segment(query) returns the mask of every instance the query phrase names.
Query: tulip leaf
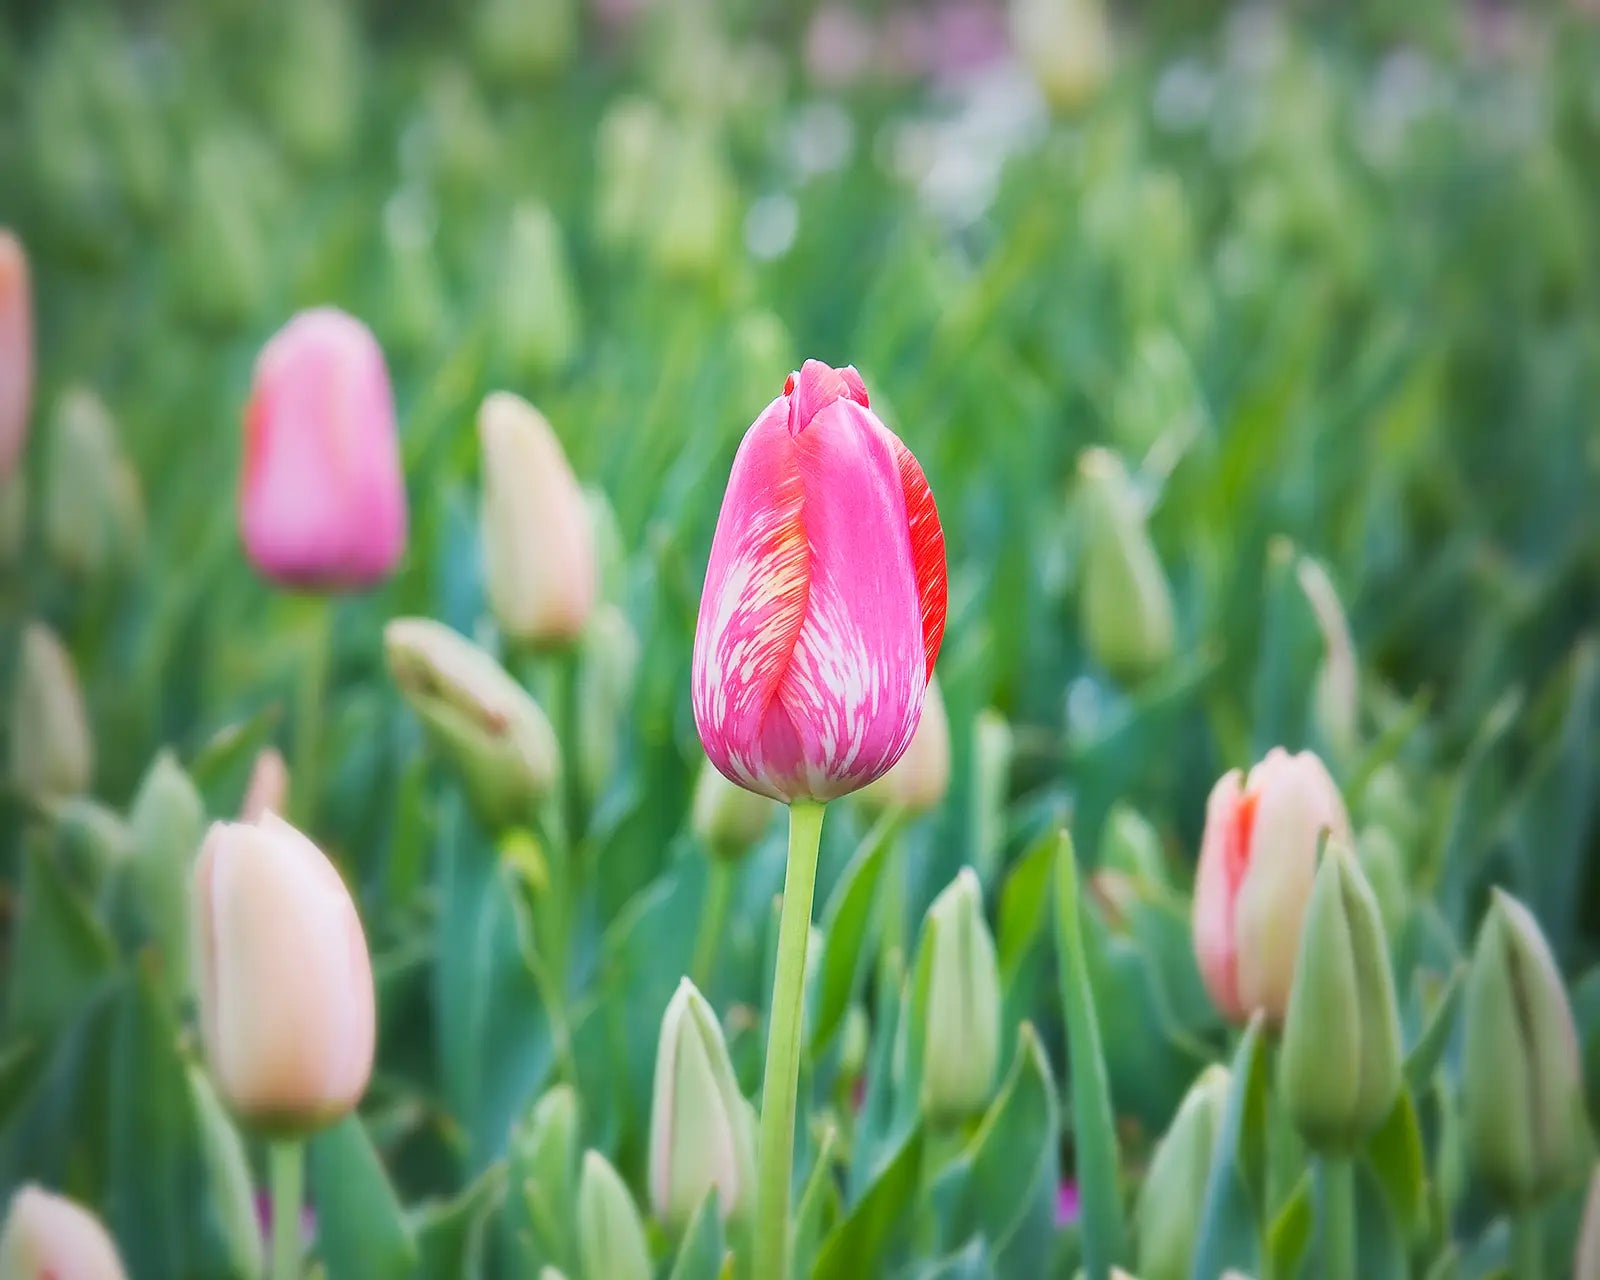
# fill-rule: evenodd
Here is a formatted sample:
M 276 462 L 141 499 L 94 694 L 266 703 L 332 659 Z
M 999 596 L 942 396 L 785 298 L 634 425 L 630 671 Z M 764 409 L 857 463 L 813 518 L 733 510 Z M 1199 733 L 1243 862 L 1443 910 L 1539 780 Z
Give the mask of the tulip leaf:
M 450 1201 L 427 1207 L 415 1216 L 412 1226 L 418 1252 L 417 1280 L 481 1280 L 486 1274 L 486 1256 L 489 1250 L 489 1223 L 503 1200 L 505 1189 L 505 1166 L 497 1163 L 485 1170 L 466 1188 Z
M 579 1146 L 577 1096 L 568 1084 L 558 1084 L 545 1093 L 513 1133 L 507 1158 L 507 1203 L 503 1218 L 510 1249 L 519 1273 L 533 1275 L 542 1264 L 571 1269 L 577 1262 L 576 1237 Z
M 1368 1144 L 1367 1158 L 1397 1224 L 1406 1235 L 1412 1235 L 1422 1227 L 1427 1210 L 1428 1184 L 1425 1154 L 1417 1112 L 1410 1090 L 1403 1088 L 1388 1116 Z
M 394 1190 L 361 1117 L 352 1115 L 310 1139 L 307 1149 L 309 1194 L 317 1215 L 317 1251 L 330 1280 L 384 1280 L 410 1276 L 417 1263 L 416 1248 Z
M 704 1198 L 690 1220 L 678 1249 L 668 1280 L 718 1280 L 728 1253 L 719 1208 L 717 1191 L 713 1188 Z
M 1081 1193 L 1083 1254 L 1087 1280 L 1108 1280 L 1110 1270 L 1127 1252 L 1117 1142 L 1110 1089 L 1084 943 L 1083 915 L 1074 847 L 1070 835 L 1063 829 L 1059 837 L 1055 862 L 1055 914 L 1060 983 L 1068 1045 L 1071 1111 L 1076 1157 L 1076 1174 Z
M 282 717 L 282 707 L 276 703 L 269 703 L 248 718 L 225 725 L 204 742 L 191 761 L 189 773 L 195 784 L 213 802 L 209 807 L 214 811 L 231 808 L 219 803 L 213 791 L 232 771 L 241 769 L 267 741 Z
M 814 1058 L 822 1051 L 841 1023 L 863 972 L 863 954 L 877 892 L 887 860 L 899 851 L 895 836 L 900 826 L 899 816 L 892 812 L 884 814 L 866 834 L 833 888 L 820 920 L 824 940 L 814 990 L 809 1051 Z
M 824 1240 L 812 1280 L 853 1280 L 880 1272 L 880 1257 L 898 1228 L 905 1224 L 921 1176 L 924 1136 L 920 1126 L 913 1131 L 863 1195 Z
M 997 952 L 1003 987 L 1008 988 L 1048 918 L 1049 898 L 1049 880 L 1059 836 L 1057 827 L 1052 825 L 1045 828 L 1010 867 L 1001 889 L 997 930 Z
M 824 1235 L 836 1219 L 840 1207 L 838 1187 L 834 1175 L 834 1164 L 838 1142 L 837 1131 L 830 1123 L 819 1142 L 812 1168 L 803 1188 L 795 1214 L 792 1251 L 793 1273 L 798 1276 L 810 1275 Z
M 973 1239 L 957 1252 L 940 1260 L 926 1264 L 910 1274 L 913 1280 L 992 1280 L 997 1274 L 1039 1276 L 1048 1274 L 1044 1270 L 1020 1272 L 998 1271 L 990 1255 L 990 1250 L 982 1239 Z
M 1433 1006 L 1420 1035 L 1406 1056 L 1403 1076 L 1410 1090 L 1419 1091 L 1426 1089 L 1449 1044 L 1462 998 L 1464 969 L 1458 965 L 1451 973 L 1446 985 L 1435 998 Z
M 1191 1280 L 1216 1280 L 1231 1267 L 1255 1275 L 1260 1253 L 1259 1209 L 1264 1178 L 1268 1075 L 1261 1020 L 1259 1014 L 1246 1030 L 1233 1059 L 1228 1096 L 1208 1178 Z
M 1301 1262 L 1311 1242 L 1315 1223 L 1312 1179 L 1308 1169 L 1298 1179 L 1293 1190 L 1275 1216 L 1267 1233 L 1265 1275 L 1276 1280 L 1290 1280 L 1298 1274 Z
M 106 981 L 116 963 L 115 948 L 109 935 L 43 850 L 30 844 L 24 857 L 20 915 L 13 944 L 7 1006 L 9 1033 L 49 1038 L 75 1014 L 87 996 Z

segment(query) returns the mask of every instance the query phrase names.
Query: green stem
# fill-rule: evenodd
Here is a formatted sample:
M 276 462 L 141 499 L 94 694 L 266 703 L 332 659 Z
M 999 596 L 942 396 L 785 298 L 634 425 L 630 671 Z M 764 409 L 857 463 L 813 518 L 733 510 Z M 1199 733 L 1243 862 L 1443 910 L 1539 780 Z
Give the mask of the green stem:
M 798 1084 L 805 961 L 814 891 L 824 805 L 813 801 L 795 801 L 790 808 L 790 843 L 782 904 L 772 1005 L 770 1012 L 760 1122 L 753 1275 L 764 1280 L 786 1280 L 789 1269 L 789 1205 Z
M 270 1142 L 268 1155 L 271 1196 L 272 1230 L 270 1280 L 296 1280 L 300 1273 L 303 1164 L 303 1141 L 298 1138 L 286 1138 Z
M 296 822 L 304 829 L 314 829 L 321 768 L 320 754 L 332 657 L 332 604 L 326 597 L 307 597 L 305 604 L 307 650 L 298 685 L 293 759 L 290 774 L 290 804 Z
M 1511 1280 L 1541 1280 L 1544 1274 L 1542 1255 L 1542 1240 L 1537 1213 L 1531 1209 L 1514 1214 L 1511 1224 Z
M 1321 1251 L 1323 1263 L 1322 1280 L 1356 1280 L 1356 1225 L 1354 1207 L 1354 1169 L 1351 1160 L 1342 1157 L 1324 1156 L 1319 1161 L 1320 1184 L 1322 1202 Z
M 904 972 L 907 950 L 906 925 L 908 894 L 908 870 L 899 831 L 894 831 L 888 836 L 892 843 L 886 854 L 886 863 L 883 871 L 884 883 L 882 891 L 882 921 L 879 952 L 880 968 L 893 962 L 898 972 Z
M 588 825 L 587 805 L 584 787 L 581 698 L 581 654 L 578 642 L 574 641 L 557 656 L 556 694 L 559 738 L 563 759 L 562 822 L 569 856 L 576 864 L 580 844 Z
M 713 855 L 709 857 L 707 886 L 691 968 L 691 979 L 704 991 L 708 987 L 717 954 L 719 940 L 725 924 L 735 879 L 735 863 L 726 858 Z

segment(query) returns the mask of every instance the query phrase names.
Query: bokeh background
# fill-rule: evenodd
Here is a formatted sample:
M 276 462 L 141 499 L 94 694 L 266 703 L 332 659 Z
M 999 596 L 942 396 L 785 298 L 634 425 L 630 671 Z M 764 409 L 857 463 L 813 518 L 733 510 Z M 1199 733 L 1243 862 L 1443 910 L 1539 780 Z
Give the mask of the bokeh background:
M 629 1010 L 622 1051 L 595 1049 L 600 1142 L 637 1183 L 656 1023 L 687 956 L 704 869 L 683 829 L 701 755 L 688 705 L 689 652 L 710 533 L 739 435 L 804 357 L 858 366 L 880 412 L 924 462 L 950 551 L 951 617 L 940 672 L 954 730 L 953 790 L 910 834 L 913 912 L 970 862 L 993 896 L 1034 830 L 1065 815 L 1091 864 L 1119 804 L 1146 818 L 1181 883 L 1217 776 L 1280 743 L 1325 754 L 1359 821 L 1390 828 L 1402 855 L 1392 890 L 1424 921 L 1396 944 L 1447 968 L 1468 940 L 1491 882 L 1528 900 L 1549 936 L 1580 1008 L 1593 1102 L 1600 1045 L 1600 344 L 1600 18 L 1580 4 L 1125 5 L 1052 28 L 1038 4 L 495 0 L 458 4 L 190 3 L 0 4 L 0 215 L 32 257 L 40 363 L 31 445 L 0 522 L 7 666 L 21 618 L 45 618 L 66 640 L 85 685 L 96 749 L 94 793 L 109 815 L 125 810 L 159 750 L 175 752 L 215 816 L 234 812 L 256 747 L 282 746 L 314 832 L 355 884 L 381 975 L 383 1046 L 366 1118 L 405 1202 L 455 1194 L 495 1153 L 478 1142 L 526 1099 L 475 1122 L 442 1100 L 435 1065 L 434 849 L 461 822 L 382 663 L 382 623 L 421 613 L 483 637 L 476 407 L 490 389 L 515 389 L 546 412 L 582 481 L 603 496 L 605 627 L 585 641 L 596 859 L 592 1001 Z M 242 411 L 259 345 L 297 309 L 324 302 L 360 315 L 383 344 L 395 385 L 413 530 L 400 573 L 381 589 L 320 604 L 276 590 L 249 571 L 236 530 Z M 1124 460 L 1175 602 L 1177 644 L 1157 669 L 1119 679 L 1084 637 L 1078 457 L 1097 444 Z M 0 1088 L 0 1183 L 49 1174 L 102 1198 L 129 1169 L 103 1165 L 78 1103 L 104 1084 L 92 1039 L 55 1109 Z M 758 1010 L 781 835 L 743 873 L 717 1005 Z M 1113 1089 L 1133 1135 L 1160 1132 L 1195 1062 L 1112 1034 Z M 0 825 L 11 905 L 23 840 L 78 838 L 13 790 Z M 1192 987 L 1160 1031 L 1220 1043 L 1215 1014 Z M 842 804 L 825 843 L 820 902 L 864 823 Z M 1059 1017 L 1024 985 L 1047 1044 L 1060 1045 Z M 734 1015 L 729 1036 L 748 1065 L 760 1046 Z

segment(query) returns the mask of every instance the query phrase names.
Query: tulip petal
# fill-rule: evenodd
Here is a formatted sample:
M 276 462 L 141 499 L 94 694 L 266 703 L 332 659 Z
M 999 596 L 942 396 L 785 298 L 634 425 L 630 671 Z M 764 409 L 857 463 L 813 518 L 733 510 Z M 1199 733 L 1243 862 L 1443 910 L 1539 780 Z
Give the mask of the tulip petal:
M 1236 768 L 1223 776 L 1214 787 L 1208 799 L 1202 846 L 1197 867 L 1192 924 L 1197 963 L 1206 987 L 1223 1015 L 1236 1020 L 1241 1013 L 1236 977 L 1237 945 L 1232 913 L 1237 888 L 1244 875 L 1247 846 L 1238 816 L 1242 805 L 1242 775 Z
M 913 562 L 921 610 L 927 674 L 931 678 L 941 644 L 946 620 L 948 587 L 945 541 L 935 502 L 922 467 L 898 437 L 885 428 L 884 433 L 891 442 L 898 466 L 904 494 Z

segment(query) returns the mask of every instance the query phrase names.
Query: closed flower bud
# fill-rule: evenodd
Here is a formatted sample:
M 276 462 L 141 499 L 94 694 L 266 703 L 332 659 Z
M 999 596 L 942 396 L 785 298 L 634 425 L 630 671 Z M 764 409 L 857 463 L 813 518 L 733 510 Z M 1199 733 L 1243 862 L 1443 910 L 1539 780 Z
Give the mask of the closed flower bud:
M 290 781 L 287 765 L 281 753 L 275 747 L 267 747 L 259 752 L 253 764 L 241 806 L 240 817 L 243 822 L 257 822 L 266 812 L 287 813 Z
M 496 826 L 526 820 L 532 807 L 555 789 L 562 767 L 555 735 L 539 705 L 491 656 L 444 624 L 423 617 L 392 620 L 385 629 L 385 651 L 394 682 L 427 726 L 439 746 L 459 770 L 484 821 Z
M 72 796 L 88 789 L 93 767 L 93 747 L 83 699 L 71 659 L 53 632 L 41 623 L 29 623 L 23 631 L 11 709 L 10 744 L 12 781 L 20 792 L 35 799 Z
M 1119 872 L 1144 885 L 1164 886 L 1169 882 L 1166 860 L 1159 834 L 1146 818 L 1129 805 L 1118 801 L 1109 811 L 1101 839 L 1100 866 Z
M 1088 649 L 1098 663 L 1120 679 L 1136 679 L 1166 664 L 1175 644 L 1174 609 L 1169 585 L 1146 529 L 1144 516 L 1121 461 L 1107 450 L 1096 448 L 1086 451 L 1079 460 L 1080 496 L 1084 521 L 1084 555 L 1080 601 L 1081 624 Z
M 1324 567 L 1311 557 L 1301 557 L 1296 567 L 1297 578 L 1311 608 L 1323 641 L 1323 655 L 1314 679 L 1312 706 L 1316 725 L 1337 758 L 1347 757 L 1357 746 L 1359 710 L 1359 676 L 1353 640 L 1344 610 L 1332 581 Z
M 79 1204 L 26 1183 L 13 1194 L 0 1238 L 0 1280 L 123 1280 L 125 1273 L 112 1240 L 99 1220 Z
M 131 856 L 126 870 L 140 938 L 159 954 L 167 987 L 182 1001 L 191 990 L 190 891 L 194 862 L 205 834 L 204 802 L 187 773 L 169 751 L 162 751 L 148 769 L 135 796 L 128 818 Z
M 495 264 L 498 292 L 495 332 L 502 348 L 516 372 L 542 378 L 559 372 L 569 363 L 577 344 L 577 308 L 560 227 L 550 209 L 536 202 L 525 202 L 513 210 L 503 258 Z
M 1360 834 L 1357 847 L 1359 860 L 1378 902 L 1386 934 L 1391 939 L 1398 939 L 1410 911 L 1409 892 L 1403 860 L 1394 837 L 1385 827 L 1372 826 L 1364 829 Z
M 257 570 L 270 580 L 293 587 L 333 589 L 369 586 L 390 576 L 405 548 L 407 513 L 391 388 L 383 354 L 365 324 L 340 310 L 325 307 L 300 312 L 265 345 L 256 362 L 253 386 L 245 414 L 245 444 L 239 508 L 244 547 Z
M 0 488 L 5 488 L 17 469 L 26 442 L 32 401 L 34 366 L 32 301 L 27 257 L 19 240 L 10 232 L 0 228 Z
M 697 729 L 710 759 L 729 779 L 780 800 L 832 800 L 883 776 L 905 752 L 917 727 L 943 634 L 947 592 L 944 538 L 927 480 L 911 452 L 871 413 L 863 383 L 852 367 L 840 370 L 809 360 L 749 429 L 736 456 L 711 549 L 693 651 L 692 700 Z
M 722 859 L 738 860 L 754 847 L 770 828 L 779 806 L 769 797 L 745 789 L 726 779 L 708 760 L 703 766 L 696 786 L 691 815 L 692 830 L 710 856 Z
M 196 967 L 200 977 L 200 1020 L 207 1061 L 222 1099 L 243 1120 L 268 1130 L 298 1132 L 322 1127 L 352 1110 L 364 1092 L 372 1067 L 375 1043 L 375 997 L 370 959 L 362 927 L 349 892 L 331 862 L 305 835 L 270 813 L 258 823 L 218 823 L 211 827 L 195 871 L 193 920 Z
M 648 99 L 628 98 L 614 103 L 601 119 L 596 143 L 597 229 L 599 239 L 614 250 L 637 242 L 653 223 L 651 215 L 661 155 L 670 133 L 659 108 Z
M 897 763 L 884 775 L 859 793 L 863 802 L 878 810 L 898 809 L 912 815 L 936 808 L 943 801 L 950 779 L 950 733 L 948 717 L 937 677 L 930 676 L 922 715 L 910 745 Z
M 617 1172 L 601 1154 L 590 1149 L 584 1156 L 578 1191 L 578 1240 L 581 1275 L 609 1280 L 650 1280 L 653 1274 L 644 1227 L 631 1195 Z
M 481 64 L 492 77 L 510 82 L 542 78 L 560 69 L 570 58 L 576 38 L 577 17 L 575 0 L 480 0 L 473 22 L 474 45 Z
M 1600 1280 L 1600 1167 L 1597 1167 L 1590 1179 L 1580 1231 L 1573 1271 L 1574 1280 Z
M 965 867 L 930 906 L 922 945 L 930 948 L 922 1075 L 923 1111 L 936 1120 L 959 1120 L 983 1110 L 989 1100 L 1000 1057 L 1000 985 L 995 947 L 983 915 L 981 891 L 975 872 Z
M 1013 43 L 1050 105 L 1060 111 L 1073 111 L 1091 99 L 1109 75 L 1111 59 L 1111 33 L 1102 0 L 1011 0 L 1010 15 Z
M 1378 903 L 1348 846 L 1341 840 L 1331 841 L 1319 867 L 1307 909 L 1283 1035 L 1281 1078 L 1287 1114 L 1307 1144 L 1316 1152 L 1345 1155 L 1354 1152 L 1384 1122 L 1401 1089 L 1402 1046 L 1393 978 Z
M 1590 1151 L 1579 1045 L 1570 1004 L 1550 949 L 1531 913 L 1518 900 L 1497 889 L 1475 944 L 1465 991 L 1462 1091 L 1468 1156 L 1473 1171 L 1503 1203 L 1519 1208 L 1535 1205 L 1579 1176 Z
M 1276 747 L 1242 779 L 1237 769 L 1224 776 L 1210 792 L 1192 909 L 1194 941 L 1200 973 L 1218 1009 L 1233 1022 L 1242 1023 L 1259 1009 L 1275 1024 L 1284 1018 L 1300 942 L 1301 923 L 1315 874 L 1318 845 L 1325 832 L 1346 842 L 1350 837 L 1349 821 L 1338 788 L 1319 759 L 1309 751 L 1292 755 Z
M 730 233 L 733 221 L 734 192 L 721 142 L 708 127 L 691 126 L 680 129 L 667 140 L 669 180 L 654 189 L 652 256 L 657 267 L 667 276 L 692 280 L 709 275 L 731 245 Z
M 1189 1090 L 1153 1156 L 1140 1195 L 1137 1220 L 1138 1256 L 1142 1280 L 1189 1280 L 1196 1250 L 1215 1143 L 1222 1125 L 1230 1079 L 1225 1067 L 1214 1065 L 1204 1071 Z
M 91 392 L 77 388 L 62 395 L 53 418 L 43 489 L 44 540 L 49 556 L 60 569 L 79 578 L 94 579 L 111 570 L 136 564 L 143 551 L 145 520 L 138 476 L 122 452 L 115 423 L 101 400 Z
M 656 1218 L 672 1232 L 682 1231 L 708 1193 L 715 1188 L 723 1217 L 739 1215 L 752 1203 L 754 1194 L 754 1146 L 750 1111 L 740 1093 L 717 1018 L 691 981 L 684 979 L 666 1009 L 661 1028 L 654 1078 L 649 1151 L 649 1190 Z
M 363 40 L 358 22 L 349 5 L 338 0 L 282 0 L 276 7 L 279 42 L 267 67 L 273 122 L 279 137 L 297 158 L 311 164 L 325 164 L 346 154 L 355 135 L 361 91 Z
M 510 393 L 496 392 L 485 399 L 478 414 L 484 490 L 481 515 L 484 564 L 489 600 L 500 628 L 510 639 L 547 646 L 569 642 L 581 635 L 595 602 L 597 573 L 592 526 L 584 497 L 560 444 L 548 421 L 532 405 Z

